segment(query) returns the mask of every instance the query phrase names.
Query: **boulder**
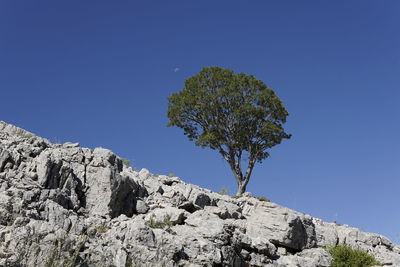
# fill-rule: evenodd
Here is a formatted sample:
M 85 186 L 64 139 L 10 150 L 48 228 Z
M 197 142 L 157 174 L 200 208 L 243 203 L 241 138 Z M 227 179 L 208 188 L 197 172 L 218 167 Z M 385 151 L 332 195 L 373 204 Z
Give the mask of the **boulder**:
M 172 225 L 178 224 L 182 224 L 184 221 L 186 217 L 185 216 L 186 212 L 185 210 L 173 207 L 166 207 L 164 208 L 158 208 L 151 211 L 145 217 L 147 221 L 154 220 L 152 221 L 159 222 L 164 222 L 169 223 Z
M 253 238 L 258 238 L 260 237 L 268 239 L 272 243 L 278 246 L 282 246 L 294 251 L 299 251 L 308 248 L 312 248 L 316 246 L 316 237 L 314 225 L 311 217 L 299 213 L 293 212 L 288 209 L 269 202 L 263 202 L 255 201 L 244 204 L 243 213 L 247 220 L 246 234 Z

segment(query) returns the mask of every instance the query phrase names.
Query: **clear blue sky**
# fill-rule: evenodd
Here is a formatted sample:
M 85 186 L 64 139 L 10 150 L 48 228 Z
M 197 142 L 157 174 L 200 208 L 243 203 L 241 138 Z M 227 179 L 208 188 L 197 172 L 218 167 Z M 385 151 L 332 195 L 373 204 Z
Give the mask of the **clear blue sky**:
M 144 167 L 155 173 L 166 174 L 173 173 L 188 182 L 218 191 L 225 186 L 233 194 L 237 188 L 228 166 L 215 151 L 199 148 L 187 140 L 180 128 L 166 128 L 167 96 L 183 88 L 184 79 L 196 74 L 204 66 L 219 66 L 254 75 L 268 84 L 284 102 L 290 114 L 286 128 L 294 137 L 271 150 L 270 158 L 255 167 L 248 190 L 259 196 L 265 196 L 277 203 L 331 221 L 336 221 L 388 236 L 400 244 L 400 103 L 400 1 L 393 0 L 293 1 L 93 1 L 27 1 L 0 1 L 0 119 L 26 129 L 56 142 L 79 141 L 85 147 L 107 147 L 123 157 L 131 159 L 136 170 Z

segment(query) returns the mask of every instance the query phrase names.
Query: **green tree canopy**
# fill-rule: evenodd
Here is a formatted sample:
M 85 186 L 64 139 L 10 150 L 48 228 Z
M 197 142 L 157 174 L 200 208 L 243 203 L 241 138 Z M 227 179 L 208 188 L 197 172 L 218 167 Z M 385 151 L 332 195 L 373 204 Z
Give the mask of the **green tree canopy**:
M 273 90 L 267 87 L 265 83 L 251 75 L 240 73 L 235 74 L 232 70 L 215 67 L 205 67 L 196 75 L 189 78 L 185 81 L 185 87 L 179 92 L 172 94 L 169 98 L 168 115 L 169 121 L 168 126 L 176 126 L 182 128 L 190 140 L 195 140 L 196 145 L 213 149 L 218 151 L 228 163 L 232 170 L 238 186 L 238 195 L 244 193 L 248 184 L 254 164 L 261 161 L 269 156 L 268 149 L 280 143 L 284 138 L 288 139 L 292 135 L 285 133 L 282 125 L 286 120 L 288 113 L 282 102 L 276 95 Z M 242 172 L 242 165 L 247 161 L 247 167 Z M 245 161 L 245 154 L 248 158 Z

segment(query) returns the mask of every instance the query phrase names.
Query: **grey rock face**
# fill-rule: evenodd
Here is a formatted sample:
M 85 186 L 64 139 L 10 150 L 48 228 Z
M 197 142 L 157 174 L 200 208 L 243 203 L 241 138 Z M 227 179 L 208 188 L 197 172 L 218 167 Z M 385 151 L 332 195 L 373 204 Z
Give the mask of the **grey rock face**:
M 316 239 L 314 227 L 311 217 L 289 210 L 272 203 L 266 203 L 250 199 L 244 204 L 243 213 L 247 220 L 247 233 L 251 238 L 263 237 L 267 237 L 274 245 L 286 247 L 295 251 L 299 251 L 308 248 L 316 247 Z
M 80 147 L 78 143 L 52 144 L 47 140 L 14 126 L 0 122 L 0 266 L 41 266 L 45 263 L 69 264 L 73 259 L 77 265 L 86 266 L 158 266 L 280 266 L 329 266 L 331 257 L 322 247 L 343 243 L 367 251 L 387 265 L 400 266 L 400 249 L 383 236 L 362 232 L 358 229 L 326 222 L 272 203 L 260 201 L 248 193 L 237 199 L 219 194 L 184 182 L 178 178 L 152 174 L 146 169 L 137 172 L 124 165 L 122 160 L 109 150 L 103 148 L 89 149 Z

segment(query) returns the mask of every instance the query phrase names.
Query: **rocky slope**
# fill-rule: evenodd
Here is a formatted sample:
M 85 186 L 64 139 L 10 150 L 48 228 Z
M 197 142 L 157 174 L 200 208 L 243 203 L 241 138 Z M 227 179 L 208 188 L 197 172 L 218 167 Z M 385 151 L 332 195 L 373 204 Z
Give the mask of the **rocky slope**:
M 184 182 L 178 178 L 152 174 L 146 169 L 137 172 L 124 164 L 123 160 L 109 150 L 101 148 L 94 149 L 82 148 L 77 143 L 53 144 L 46 140 L 14 126 L 0 122 L 0 266 L 57 266 L 63 262 L 67 266 L 100 266 L 308 266 L 329 266 L 331 258 L 323 247 L 343 243 L 368 251 L 386 265 L 400 266 L 400 249 L 383 236 L 363 232 L 358 229 L 326 222 L 272 203 L 261 201 L 247 193 L 238 199 L 216 193 Z

